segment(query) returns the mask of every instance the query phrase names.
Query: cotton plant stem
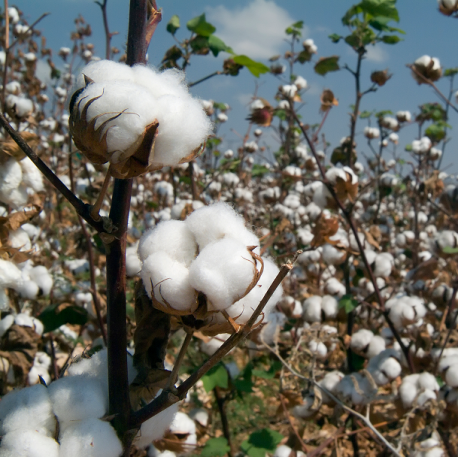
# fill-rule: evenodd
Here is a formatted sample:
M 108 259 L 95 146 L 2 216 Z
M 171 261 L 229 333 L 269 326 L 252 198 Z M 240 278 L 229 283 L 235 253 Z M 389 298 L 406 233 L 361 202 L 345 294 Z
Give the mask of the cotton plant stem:
M 215 387 L 213 390 L 221 419 L 223 434 L 227 441 L 228 445 L 230 449 L 230 456 L 236 456 L 236 451 L 233 445 L 231 438 L 230 429 L 225 407 L 227 401 L 224 396 L 223 396 L 219 387 Z
M 107 13 L 107 0 L 103 0 L 103 3 L 96 1 L 96 3 L 100 6 L 102 13 L 104 28 L 105 32 L 106 50 L 105 55 L 106 53 L 105 59 L 109 60 L 111 56 L 111 43 L 112 35 L 109 30 L 109 27 Z
M 291 429 L 301 445 L 303 453 L 308 453 L 309 451 L 309 447 L 307 446 L 294 425 L 291 419 L 291 417 L 286 406 L 286 404 L 283 395 L 279 392 L 279 396 L 283 411 Z
M 133 429 L 138 427 L 145 421 L 161 412 L 171 405 L 186 397 L 186 395 L 190 388 L 196 384 L 199 379 L 204 375 L 213 367 L 237 345 L 246 338 L 251 331 L 263 309 L 283 280 L 291 270 L 299 252 L 298 252 L 293 262 L 283 265 L 280 271 L 267 291 L 245 326 L 237 333 L 232 334 L 221 347 L 177 388 L 164 391 L 148 405 L 137 411 L 131 414 L 129 428 Z
M 111 177 L 110 167 L 107 171 L 102 187 L 102 188 L 98 196 L 96 201 L 91 210 L 91 216 L 94 220 L 99 221 L 101 218 L 99 214 L 101 208 L 103 204 L 104 199 L 107 192 Z
M 175 385 L 178 379 L 179 370 L 181 366 L 185 356 L 188 347 L 192 339 L 193 333 L 193 329 L 186 329 L 186 336 L 181 347 L 178 355 L 174 364 L 173 369 L 168 381 L 165 389 L 168 390 Z

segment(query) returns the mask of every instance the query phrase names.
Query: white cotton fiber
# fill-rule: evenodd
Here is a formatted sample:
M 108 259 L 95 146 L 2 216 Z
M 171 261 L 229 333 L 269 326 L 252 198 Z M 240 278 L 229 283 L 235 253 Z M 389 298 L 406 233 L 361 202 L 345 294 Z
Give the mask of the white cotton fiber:
M 37 385 L 13 391 L 4 396 L 0 402 L 0 434 L 5 434 L 13 431 L 27 429 L 33 429 L 44 435 L 53 436 L 56 428 L 56 422 L 47 388 L 42 385 Z
M 239 215 L 227 204 L 220 202 L 209 206 L 203 207 L 190 214 L 185 221 L 187 226 L 193 234 L 201 251 L 207 245 L 225 237 L 231 237 L 238 240 L 248 246 L 259 245 L 259 241 L 256 236 L 245 228 L 245 222 L 242 216 Z
M 264 271 L 256 286 L 244 297 L 226 309 L 227 314 L 236 320 L 237 324 L 245 324 L 249 319 L 257 307 L 279 272 L 278 267 L 270 260 L 263 258 L 264 264 Z M 264 317 L 264 322 L 268 322 L 269 315 L 279 301 L 283 293 L 283 290 L 280 284 L 263 309 Z M 224 317 L 218 315 L 218 322 Z
M 135 80 L 136 83 L 144 87 L 156 98 L 166 95 L 172 95 L 178 97 L 182 97 L 189 96 L 187 87 L 184 81 L 185 77 L 185 73 L 175 69 L 169 69 L 159 73 L 152 68 L 137 63 L 132 69 Z
M 332 319 L 336 317 L 338 312 L 338 301 L 332 296 L 326 295 L 322 297 L 321 306 L 321 310 L 324 312 L 326 319 Z
M 20 284 L 22 277 L 21 271 L 12 262 L 0 259 L 0 287 L 15 288 Z
M 197 245 L 193 234 L 188 227 L 183 221 L 170 220 L 159 223 L 157 226 L 147 231 L 142 237 L 139 242 L 138 251 L 139 258 L 144 262 L 147 257 L 156 252 L 162 251 L 167 253 L 171 258 L 183 264 L 188 267 L 194 259 L 197 253 Z
M 321 308 L 322 298 L 319 296 L 311 296 L 303 302 L 303 316 L 304 320 L 310 323 L 317 322 L 321 322 L 322 318 Z
M 157 415 L 151 418 L 142 424 L 139 432 L 134 440 L 134 444 L 139 448 L 143 448 L 149 445 L 154 441 L 162 438 L 171 425 L 178 410 L 178 404 L 175 403 Z M 159 396 L 162 391 L 161 389 L 156 396 Z
M 210 356 L 214 354 L 224 343 L 230 336 L 230 334 L 219 334 L 213 337 L 207 342 L 202 341 L 200 345 L 201 351 L 207 355 Z
M 0 170 L 0 199 L 2 195 L 7 195 L 13 191 L 14 189 L 18 188 L 21 183 L 22 179 L 22 170 L 20 164 L 14 159 L 12 158 L 7 161 L 1 165 Z
M 42 291 L 43 295 L 47 296 L 50 292 L 53 285 L 53 280 L 47 268 L 43 266 L 37 266 L 32 268 L 29 272 L 30 279 L 36 283 Z
M 170 427 L 170 432 L 177 434 L 196 434 L 196 428 L 195 423 L 186 413 L 182 412 L 177 412 Z
M 34 191 L 39 192 L 44 190 L 43 179 L 43 175 L 33 162 L 27 157 L 24 157 L 19 163 L 22 169 L 22 182 L 27 186 L 33 189 Z
M 350 346 L 352 350 L 360 353 L 366 351 L 374 335 L 372 331 L 365 329 L 360 329 L 351 336 Z
M 167 303 L 176 310 L 182 310 L 193 311 L 197 306 L 195 290 L 190 280 L 190 270 L 183 264 L 173 259 L 165 252 L 160 251 L 151 255 L 144 261 L 141 273 L 141 277 L 147 293 L 151 296 L 153 286 L 154 288 L 154 297 L 160 302 L 165 305 Z
M 8 239 L 11 247 L 21 249 L 21 251 L 26 251 L 31 250 L 32 247 L 30 239 L 26 231 L 21 228 L 19 228 L 14 231 L 10 231 Z
M 255 271 L 254 262 L 250 253 L 242 242 L 229 238 L 225 238 L 221 240 L 208 245 L 202 250 L 189 269 L 189 279 L 190 283 L 195 289 L 204 293 L 210 301 L 209 310 L 224 310 L 242 297 L 253 279 Z
M 15 324 L 22 326 L 34 328 L 34 323 L 32 317 L 26 313 L 20 313 L 15 316 Z
M 0 201 L 5 203 L 16 209 L 25 205 L 28 200 L 28 196 L 27 192 L 26 187 L 21 184 L 20 188 L 14 189 L 10 193 L 5 193 L 0 189 Z M 0 181 L 1 183 L 1 178 Z
M 36 457 L 59 457 L 59 444 L 52 438 L 44 435 L 34 430 L 24 428 L 16 431 L 10 432 L 2 437 L 2 440 L 0 450 L 0 456 L 13 456 Z
M 0 320 L 0 338 L 2 337 L 11 326 L 14 322 L 15 318 L 14 315 L 11 314 L 4 317 L 4 318 Z
M 77 376 L 60 378 L 49 385 L 48 389 L 54 412 L 60 422 L 70 422 L 90 418 L 99 418 L 106 414 L 108 409 L 108 399 L 102 385 L 97 379 L 81 375 Z
M 120 456 L 123 450 L 122 445 L 113 428 L 109 422 L 104 421 L 94 418 L 90 418 L 67 426 L 61 434 L 59 439 L 60 445 L 60 456 L 66 457 L 83 456 L 89 457 L 112 456 Z
M 74 87 L 71 92 L 73 93 L 78 89 L 85 87 L 84 75 L 96 82 L 120 80 L 124 80 L 134 82 L 134 75 L 131 67 L 108 60 L 102 60 L 104 61 L 91 62 L 83 68 L 81 72 L 78 76 Z

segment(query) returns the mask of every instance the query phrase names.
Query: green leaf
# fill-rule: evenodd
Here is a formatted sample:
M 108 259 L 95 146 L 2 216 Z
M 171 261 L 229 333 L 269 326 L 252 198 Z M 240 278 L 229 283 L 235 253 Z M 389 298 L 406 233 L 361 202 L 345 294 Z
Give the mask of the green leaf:
M 227 371 L 222 363 L 219 363 L 209 370 L 202 378 L 203 385 L 205 390 L 209 392 L 216 387 L 227 388 L 228 386 L 228 375 Z
M 84 325 L 88 320 L 88 312 L 82 307 L 73 305 L 63 308 L 58 306 L 61 304 L 56 304 L 46 307 L 37 318 L 44 324 L 44 333 L 46 333 L 54 330 L 65 324 Z
M 446 77 L 450 77 L 456 75 L 458 72 L 458 67 L 454 67 L 456 68 L 450 68 L 445 70 L 444 72 L 444 76 Z
M 275 116 L 277 116 L 280 120 L 285 121 L 286 119 L 286 111 L 282 109 L 277 109 L 279 110 L 275 110 L 274 115 Z
M 340 35 L 333 33 L 335 34 L 332 34 L 328 36 L 331 40 L 334 43 L 338 43 L 343 37 Z
M 248 439 L 244 441 L 241 445 L 242 450 L 249 456 L 255 457 L 258 456 L 265 456 L 267 452 L 273 453 L 278 445 L 281 441 L 283 439 L 283 435 L 282 435 L 276 431 L 266 428 L 251 434 Z
M 339 60 L 339 56 L 329 56 L 331 57 L 320 58 L 314 68 L 316 73 L 317 73 L 323 76 L 329 72 L 336 71 L 340 69 L 338 62 Z
M 222 111 L 226 111 L 227 109 L 227 105 L 225 103 L 219 102 L 213 102 L 213 107 Z
M 233 381 L 235 388 L 241 393 L 249 393 L 253 392 L 252 371 L 252 364 L 249 362 L 243 371 L 236 380 Z
M 373 17 L 382 16 L 388 18 L 397 22 L 399 22 L 399 14 L 395 5 L 396 0 L 362 0 L 359 5 L 364 13 L 371 15 Z
M 394 113 L 390 110 L 382 110 L 375 113 L 375 115 L 376 118 L 382 118 L 388 115 L 392 115 Z
M 431 124 L 425 131 L 425 135 L 431 139 L 431 141 L 435 142 L 435 143 L 439 142 L 445 138 L 446 134 L 446 127 L 452 127 L 443 122 L 436 122 L 438 123 Z
M 302 29 L 304 24 L 304 21 L 302 20 L 300 21 L 299 21 L 293 24 L 292 25 L 291 27 L 298 29 Z
M 358 305 L 358 301 L 354 299 L 353 299 L 351 295 L 345 295 L 339 300 L 338 307 L 339 309 L 344 308 L 344 309 L 347 314 L 353 311 Z
M 215 57 L 218 56 L 219 52 L 232 52 L 232 49 L 225 44 L 222 40 L 214 35 L 210 35 L 208 38 L 208 44 L 210 48 L 211 51 Z
M 366 119 L 371 117 L 373 113 L 374 112 L 371 112 L 366 110 L 362 112 L 361 113 L 359 116 L 361 119 Z
M 168 23 L 166 27 L 166 30 L 173 35 L 177 32 L 176 31 L 180 28 L 180 21 L 178 16 L 177 15 L 173 15 Z
M 241 65 L 247 68 L 255 77 L 259 77 L 260 74 L 266 73 L 271 70 L 266 66 L 260 62 L 254 61 L 245 55 L 237 55 L 233 57 L 233 61 L 237 64 Z
M 458 252 L 458 247 L 454 247 L 448 246 L 442 249 L 442 252 L 446 254 L 457 254 Z
M 192 19 L 187 22 L 187 26 L 188 30 L 204 37 L 208 37 L 216 31 L 216 28 L 211 24 L 206 21 L 205 13 L 200 16 L 196 17 Z
M 209 48 L 209 38 L 205 36 L 200 35 L 196 35 L 189 43 L 193 51 L 199 54 L 208 54 Z
M 258 369 L 254 370 L 253 371 L 253 375 L 265 379 L 273 379 L 278 371 L 281 370 L 282 366 L 281 362 L 277 360 L 276 360 L 274 361 L 273 361 L 271 366 L 268 371 Z
M 254 164 L 252 168 L 252 177 L 260 176 L 264 174 L 269 172 L 269 169 L 266 167 L 262 165 L 258 164 Z
M 386 44 L 395 44 L 402 40 L 402 39 L 395 35 L 385 35 L 381 37 L 381 41 Z
M 221 457 L 225 456 L 226 454 L 230 452 L 230 448 L 228 444 L 227 439 L 223 437 L 216 438 L 212 438 L 207 441 L 201 453 L 201 456 L 206 457 L 210 457 L 214 456 Z
M 405 32 L 399 28 L 388 26 L 388 23 L 393 19 L 387 18 L 389 17 L 378 16 L 369 21 L 369 25 L 375 29 L 379 31 L 386 32 L 397 32 L 403 34 L 405 34 Z

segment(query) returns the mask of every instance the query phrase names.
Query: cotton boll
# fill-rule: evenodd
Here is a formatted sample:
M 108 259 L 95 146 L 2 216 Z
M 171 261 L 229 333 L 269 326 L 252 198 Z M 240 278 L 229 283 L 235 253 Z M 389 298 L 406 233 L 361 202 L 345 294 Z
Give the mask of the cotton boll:
M 332 319 L 336 317 L 338 312 L 338 301 L 332 296 L 326 295 L 322 297 L 321 308 L 325 315 L 326 319 Z
M 328 350 L 326 346 L 323 342 L 318 342 L 315 340 L 311 340 L 308 345 L 309 350 L 311 351 L 313 355 L 315 355 L 317 359 L 324 360 L 327 356 Z
M 371 358 L 379 354 L 383 351 L 385 350 L 386 346 L 385 340 L 380 336 L 374 336 L 371 340 L 368 347 L 366 351 L 366 357 Z
M 395 353 L 390 348 L 389 350 L 385 350 L 370 359 L 368 366 L 368 370 L 372 375 L 377 385 L 381 386 L 393 380 L 401 374 L 402 369 L 400 363 L 393 357 Z
M 131 67 L 123 64 L 108 60 L 102 60 L 104 61 L 91 62 L 83 68 L 77 78 L 75 85 L 70 93 L 74 93 L 78 89 L 86 87 L 84 76 L 85 75 L 94 81 L 99 82 L 117 80 L 134 81 L 134 73 Z
M 375 337 L 372 331 L 365 329 L 360 329 L 351 336 L 350 346 L 352 350 L 358 353 L 365 353 L 367 350 L 371 341 Z
M 458 363 L 448 368 L 445 374 L 445 381 L 447 384 L 453 388 L 458 388 Z
M 0 449 L 0 456 L 18 456 L 41 457 L 59 457 L 59 444 L 52 438 L 44 435 L 34 430 L 25 428 L 11 432 L 3 436 Z
M 200 345 L 200 348 L 202 352 L 209 356 L 213 355 L 223 344 L 230 336 L 230 334 L 218 334 L 210 339 L 207 343 L 202 341 Z
M 327 293 L 331 295 L 335 295 L 339 297 L 343 296 L 345 294 L 346 290 L 344 285 L 335 278 L 331 278 L 326 281 L 324 288 Z
M 188 228 L 193 234 L 201 251 L 207 245 L 225 237 L 231 237 L 238 240 L 248 246 L 259 245 L 259 241 L 256 236 L 246 229 L 244 219 L 239 215 L 228 205 L 223 202 L 200 208 L 189 215 L 185 221 Z
M 433 374 L 431 374 L 427 372 L 422 372 L 424 373 L 419 374 L 419 376 L 417 384 L 420 389 L 427 389 L 438 392 L 440 388 L 436 379 Z
M 322 298 L 319 296 L 312 296 L 303 302 L 303 316 L 304 320 L 310 323 L 317 322 L 321 322 L 322 318 L 321 308 Z
M 151 298 L 153 286 L 154 288 L 154 296 L 160 303 L 164 304 L 168 303 L 173 309 L 183 311 L 185 310 L 190 311 L 194 310 L 197 305 L 194 287 L 190 281 L 190 270 L 183 264 L 173 259 L 165 252 L 160 251 L 151 255 L 144 261 L 141 273 L 142 280 L 148 294 Z
M 270 345 L 278 340 L 278 336 L 285 324 L 287 320 L 286 316 L 281 312 L 277 312 L 271 311 L 266 317 L 264 321 L 268 323 L 261 329 L 261 337 L 262 341 L 269 345 Z
M 161 452 L 153 446 L 155 445 L 150 445 L 148 448 L 147 452 L 147 456 L 150 457 L 176 457 L 176 455 L 174 452 L 167 450 L 163 450 L 165 451 Z
M 30 187 L 36 192 L 44 191 L 43 179 L 43 175 L 34 163 L 27 157 L 24 157 L 19 163 L 22 169 L 22 180 L 25 185 Z
M 15 324 L 21 326 L 29 327 L 34 328 L 34 324 L 32 318 L 28 314 L 24 313 L 21 313 L 15 316 Z
M 392 268 L 394 264 L 394 260 L 393 256 L 389 253 L 381 253 L 376 256 L 375 261 L 374 275 L 377 277 L 388 277 L 391 273 Z
M 399 394 L 402 401 L 404 407 L 407 408 L 411 407 L 418 393 L 418 389 L 414 383 L 409 383 L 403 380 L 403 381 L 399 389 Z
M 50 399 L 47 388 L 42 385 L 35 385 L 33 386 L 13 391 L 4 396 L 0 403 L 0 434 L 4 434 L 18 430 L 31 429 L 48 436 L 53 436 L 55 431 L 56 423 Z
M 228 238 L 221 240 L 205 246 L 191 266 L 189 270 L 189 281 L 193 288 L 204 293 L 211 303 L 208 310 L 224 310 L 242 297 L 253 279 L 255 268 L 254 262 L 250 253 L 244 244 L 233 239 Z
M 203 408 L 197 408 L 199 409 L 194 409 L 189 413 L 190 418 L 204 427 L 208 427 L 207 426 L 209 422 L 209 415 L 207 410 Z
M 22 170 L 19 163 L 14 159 L 12 158 L 7 161 L 3 163 L 0 169 L 0 198 L 2 198 L 2 195 L 7 195 L 13 191 L 14 189 L 18 188 L 21 183 L 22 179 Z
M 96 418 L 89 418 L 82 421 L 75 422 L 66 427 L 59 437 L 60 447 L 60 456 L 66 457 L 81 456 L 97 457 L 98 456 L 120 456 L 123 450 L 122 445 L 113 428 L 109 422 L 103 421 Z
M 341 264 L 345 259 L 346 257 L 346 252 L 338 249 L 332 245 L 328 243 L 327 243 L 323 245 L 323 261 L 328 264 L 335 265 Z
M 143 86 L 156 98 L 158 98 L 164 95 L 171 95 L 179 97 L 189 97 L 188 90 L 185 83 L 185 73 L 177 69 L 168 69 L 162 72 L 158 72 L 154 69 L 141 64 L 137 64 L 132 68 L 135 82 Z
M 178 410 L 178 404 L 175 403 L 157 415 L 142 423 L 141 428 L 134 441 L 135 445 L 140 448 L 144 448 L 149 445 L 154 441 L 162 438 L 173 422 Z M 159 390 L 158 395 L 163 391 Z M 195 432 L 195 425 L 193 421 L 194 427 Z
M 48 388 L 54 412 L 60 422 L 66 423 L 91 418 L 99 418 L 106 414 L 108 409 L 108 399 L 101 383 L 96 379 L 81 375 L 70 377 L 64 377 L 53 382 Z
M 53 285 L 53 280 L 46 267 L 42 266 L 37 266 L 32 268 L 29 272 L 30 279 L 36 283 L 41 290 L 42 294 L 46 296 L 50 294 L 51 289 Z
M 0 288 L 15 288 L 20 284 L 22 277 L 21 271 L 12 262 L 0 259 Z
M 28 235 L 22 228 L 19 228 L 14 231 L 10 231 L 8 240 L 11 247 L 20 249 L 22 251 L 26 251 L 31 250 L 32 247 L 30 239 Z
M 0 320 L 0 338 L 3 337 L 3 336 L 9 328 L 13 325 L 14 321 L 14 315 L 11 314 L 4 317 L 4 318 Z
M 420 393 L 417 398 L 417 404 L 418 406 L 422 406 L 428 402 L 429 400 L 433 400 L 437 399 L 437 396 L 435 392 L 429 389 L 426 389 Z
M 324 388 L 332 394 L 334 394 L 339 383 L 344 378 L 344 374 L 338 371 L 331 371 L 333 372 L 328 372 L 322 380 L 317 383 Z M 322 392 L 322 400 L 323 404 L 328 404 L 332 402 L 332 399 L 324 392 Z
M 291 456 L 292 449 L 289 446 L 285 445 L 279 445 L 275 450 L 273 456 L 278 457 L 287 457 Z

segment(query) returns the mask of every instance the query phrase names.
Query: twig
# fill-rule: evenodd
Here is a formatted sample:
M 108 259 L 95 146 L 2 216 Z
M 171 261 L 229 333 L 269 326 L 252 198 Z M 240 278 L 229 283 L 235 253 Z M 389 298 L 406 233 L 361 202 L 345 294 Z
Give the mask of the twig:
M 194 82 L 188 84 L 188 87 L 192 87 L 209 79 L 213 77 L 224 73 L 220 71 L 215 71 L 215 72 L 204 77 Z
M 226 401 L 225 397 L 221 396 L 221 391 L 219 387 L 215 387 L 213 390 L 218 407 L 221 419 L 222 427 L 224 436 L 227 440 L 230 451 L 230 456 L 236 456 L 236 452 L 233 445 L 231 438 L 229 424 L 226 412 L 225 405 Z
M 273 353 L 291 373 L 299 378 L 308 382 L 319 388 L 322 391 L 336 403 L 341 406 L 344 410 L 348 412 L 362 421 L 377 437 L 393 454 L 395 456 L 399 456 L 397 451 L 372 424 L 369 419 L 364 416 L 363 415 L 347 406 L 341 401 L 333 394 L 314 380 L 304 376 L 296 371 L 282 358 L 280 354 L 264 342 L 261 336 L 261 341 L 264 347 Z
M 97 3 L 100 7 L 102 11 L 102 14 L 104 26 L 106 42 L 106 59 L 109 60 L 111 56 L 111 41 L 113 34 L 110 33 L 109 28 L 107 14 L 107 0 L 103 0 L 103 3 L 102 3 L 98 1 L 94 2 Z
M 186 336 L 184 341 L 181 347 L 178 355 L 174 364 L 172 372 L 167 382 L 165 389 L 168 390 L 175 385 L 178 378 L 178 373 L 185 356 L 188 347 L 191 341 L 193 334 L 193 330 L 186 328 Z

